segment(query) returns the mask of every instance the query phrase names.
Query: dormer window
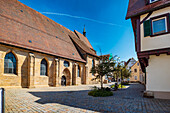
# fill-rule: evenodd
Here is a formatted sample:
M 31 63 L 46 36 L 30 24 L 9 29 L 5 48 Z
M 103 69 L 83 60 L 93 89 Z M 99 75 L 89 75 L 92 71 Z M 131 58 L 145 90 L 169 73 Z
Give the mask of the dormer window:
M 150 4 L 151 3 L 158 1 L 159 0 L 150 0 Z

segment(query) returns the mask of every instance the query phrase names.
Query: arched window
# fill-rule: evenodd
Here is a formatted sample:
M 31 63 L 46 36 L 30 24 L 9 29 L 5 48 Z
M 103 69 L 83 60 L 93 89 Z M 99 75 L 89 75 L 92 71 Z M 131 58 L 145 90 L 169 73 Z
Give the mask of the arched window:
M 92 69 L 95 65 L 95 63 L 93 58 L 92 63 Z M 93 72 L 92 75 L 93 76 L 94 76 Z
M 95 63 L 94 65 L 94 60 L 92 60 L 92 67 L 94 67 Z
M 77 74 L 78 72 L 77 77 L 80 77 L 80 66 L 78 64 L 78 67 Z
M 41 62 L 40 75 L 46 75 L 47 77 L 47 62 L 44 58 Z
M 69 67 L 69 62 L 68 61 L 64 61 L 64 65 L 65 67 Z
M 6 55 L 4 61 L 4 73 L 7 73 L 16 74 L 16 59 L 12 52 L 11 52 L 7 54 Z

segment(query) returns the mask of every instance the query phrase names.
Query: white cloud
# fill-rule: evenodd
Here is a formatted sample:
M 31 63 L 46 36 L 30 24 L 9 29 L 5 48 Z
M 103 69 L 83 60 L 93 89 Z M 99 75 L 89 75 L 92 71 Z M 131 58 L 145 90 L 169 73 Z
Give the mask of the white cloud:
M 79 19 L 82 19 L 94 22 L 108 25 L 120 27 L 124 27 L 124 26 L 112 23 L 105 22 L 93 19 L 79 16 L 76 16 L 68 14 L 59 13 L 47 12 L 41 12 L 39 13 L 45 14 L 54 15 L 65 16 Z

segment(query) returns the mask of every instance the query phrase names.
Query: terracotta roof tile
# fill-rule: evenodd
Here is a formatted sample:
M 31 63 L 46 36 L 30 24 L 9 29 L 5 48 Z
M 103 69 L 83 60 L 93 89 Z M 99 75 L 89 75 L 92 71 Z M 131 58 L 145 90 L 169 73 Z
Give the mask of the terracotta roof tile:
M 86 38 L 88 37 L 86 37 L 82 34 L 75 30 L 74 31 L 75 33 L 80 39 L 81 40 L 90 48 L 93 49 L 93 48 L 88 39 Z
M 70 38 L 84 51 L 89 54 L 94 56 L 98 57 L 95 52 L 88 47 L 83 41 L 76 36 L 75 36 L 72 34 L 70 34 Z
M 82 59 L 72 41 L 68 35 L 77 37 L 76 36 L 73 32 L 59 24 L 55 22 L 47 17 L 32 9 L 16 0 L 0 0 L 0 24 L 1 28 L 0 33 L 0 43 L 3 43 L 12 45 L 41 52 L 46 53 L 53 55 L 75 60 L 83 62 L 85 62 L 86 61 Z M 86 44 L 82 47 L 88 50 L 86 51 L 89 52 L 89 49 L 85 48 Z

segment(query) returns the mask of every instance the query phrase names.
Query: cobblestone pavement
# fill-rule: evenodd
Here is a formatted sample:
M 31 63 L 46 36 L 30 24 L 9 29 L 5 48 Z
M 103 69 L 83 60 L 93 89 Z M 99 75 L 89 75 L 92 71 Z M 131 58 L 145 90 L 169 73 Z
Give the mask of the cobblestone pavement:
M 67 112 L 71 113 L 84 112 L 114 112 L 119 113 L 117 112 L 126 113 L 136 112 L 147 113 L 170 113 L 170 100 L 168 100 L 145 98 L 142 97 L 142 92 L 144 89 L 143 85 L 139 84 L 131 84 L 129 88 L 116 91 L 114 91 L 114 95 L 109 97 L 94 97 L 88 96 L 88 91 L 93 86 L 87 85 L 89 86 L 81 85 L 83 86 L 78 86 L 56 87 L 43 88 L 27 89 L 6 89 L 6 99 L 5 109 L 6 113 L 28 112 L 32 113 L 37 112 L 37 113 L 42 112 L 60 112 L 64 113 Z

